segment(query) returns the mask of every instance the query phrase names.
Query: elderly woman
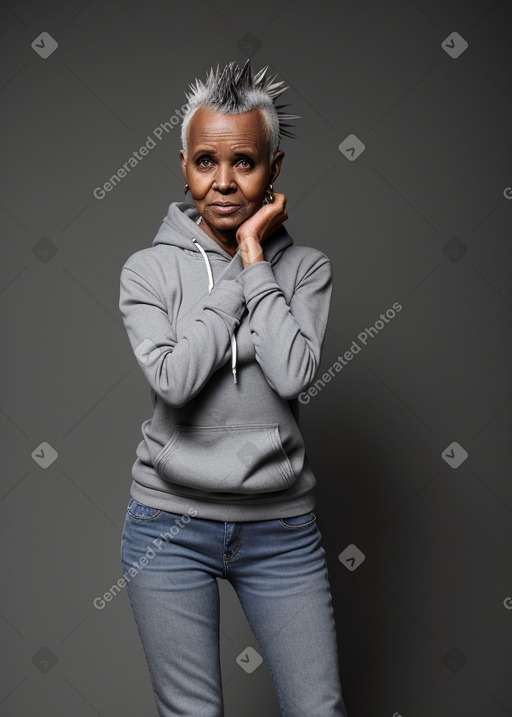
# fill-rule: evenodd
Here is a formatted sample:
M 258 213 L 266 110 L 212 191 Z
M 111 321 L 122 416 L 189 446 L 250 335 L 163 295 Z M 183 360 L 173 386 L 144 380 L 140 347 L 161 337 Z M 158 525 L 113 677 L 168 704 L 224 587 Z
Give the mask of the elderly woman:
M 181 168 L 192 199 L 171 204 L 151 247 L 133 253 L 121 269 L 120 309 L 132 348 L 152 391 L 154 415 L 143 422 L 123 532 L 121 554 L 123 574 L 144 651 L 160 716 L 222 717 L 223 707 L 219 642 L 219 596 L 217 579 L 227 579 L 235 590 L 258 643 L 257 648 L 240 643 L 236 648 L 239 667 L 251 673 L 264 658 L 273 678 L 282 714 L 288 717 L 341 717 L 346 715 L 339 679 L 336 635 L 324 548 L 313 510 L 315 478 L 309 465 L 299 425 L 298 395 L 311 383 L 317 370 L 330 307 L 332 276 L 329 258 L 317 249 L 295 245 L 282 223 L 287 219 L 284 194 L 272 191 L 285 155 L 278 144 L 294 116 L 285 114 L 274 101 L 287 88 L 270 78 L 265 67 L 253 76 L 249 60 L 241 67 L 232 62 L 192 85 L 182 126 Z

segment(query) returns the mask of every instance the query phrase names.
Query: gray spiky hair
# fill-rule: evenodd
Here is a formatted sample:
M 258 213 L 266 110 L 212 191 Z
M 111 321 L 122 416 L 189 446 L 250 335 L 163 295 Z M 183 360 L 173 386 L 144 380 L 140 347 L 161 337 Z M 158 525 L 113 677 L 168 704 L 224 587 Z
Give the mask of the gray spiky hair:
M 276 76 L 272 77 L 268 74 L 268 64 L 253 75 L 249 59 L 241 68 L 234 60 L 221 69 L 218 64 L 215 71 L 211 68 L 204 83 L 196 78 L 194 83 L 190 84 L 191 92 L 185 92 L 188 102 L 188 107 L 184 114 L 181 130 L 182 147 L 186 155 L 187 149 L 187 130 L 189 122 L 195 111 L 201 107 L 226 114 L 238 114 L 259 108 L 264 117 L 266 134 L 269 140 L 271 160 L 279 147 L 280 140 L 282 136 L 292 137 L 296 136 L 290 131 L 290 120 L 299 119 L 298 115 L 287 114 L 283 110 L 290 105 L 276 105 L 275 100 L 288 88 L 283 81 L 275 81 Z

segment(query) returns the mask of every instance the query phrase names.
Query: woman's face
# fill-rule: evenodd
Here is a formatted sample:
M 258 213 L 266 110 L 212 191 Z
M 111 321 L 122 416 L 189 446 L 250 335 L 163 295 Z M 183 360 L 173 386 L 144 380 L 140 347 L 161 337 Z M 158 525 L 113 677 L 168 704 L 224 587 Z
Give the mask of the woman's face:
M 261 207 L 267 187 L 278 176 L 284 154 L 283 150 L 276 152 L 272 161 L 269 157 L 269 144 L 264 131 L 264 119 L 258 108 L 242 114 L 230 115 L 199 108 L 189 122 L 187 134 L 187 155 L 180 151 L 182 170 L 197 209 L 215 236 L 233 239 L 239 226 Z

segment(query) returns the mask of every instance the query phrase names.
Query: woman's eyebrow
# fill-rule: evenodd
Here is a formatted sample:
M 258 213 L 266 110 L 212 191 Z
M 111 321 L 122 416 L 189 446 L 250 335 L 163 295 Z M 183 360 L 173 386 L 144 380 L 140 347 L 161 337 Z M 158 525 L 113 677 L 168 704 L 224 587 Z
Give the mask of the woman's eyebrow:
M 216 154 L 216 150 L 214 148 L 202 147 L 197 147 L 199 148 L 195 149 L 192 156 L 195 158 L 200 155 L 203 154 L 212 154 L 212 155 Z
M 217 149 L 211 148 L 204 146 L 206 147 L 199 147 L 195 149 L 192 155 L 193 159 L 197 159 L 199 156 L 206 155 L 211 155 L 213 156 L 217 154 Z M 232 150 L 234 156 L 249 156 L 253 157 L 258 154 L 257 148 L 251 147 L 245 148 L 239 148 L 235 150 Z

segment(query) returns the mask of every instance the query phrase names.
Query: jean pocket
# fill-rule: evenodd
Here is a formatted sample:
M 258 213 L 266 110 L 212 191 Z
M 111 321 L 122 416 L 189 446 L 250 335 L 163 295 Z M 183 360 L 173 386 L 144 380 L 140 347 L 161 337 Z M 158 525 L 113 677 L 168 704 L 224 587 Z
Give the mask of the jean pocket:
M 294 483 L 295 475 L 281 441 L 278 423 L 217 426 L 176 425 L 172 436 L 155 457 L 154 465 L 158 473 L 168 481 L 197 489 L 221 492 L 235 492 L 247 494 L 284 490 Z
M 162 511 L 159 509 L 147 506 L 142 504 L 138 502 L 134 499 L 130 498 L 127 508 L 128 514 L 133 518 L 140 520 L 151 520 L 157 517 Z
M 316 521 L 316 516 L 314 512 L 309 512 L 301 515 L 283 518 L 280 519 L 280 522 L 283 527 L 289 529 L 295 529 L 303 527 L 310 525 Z

